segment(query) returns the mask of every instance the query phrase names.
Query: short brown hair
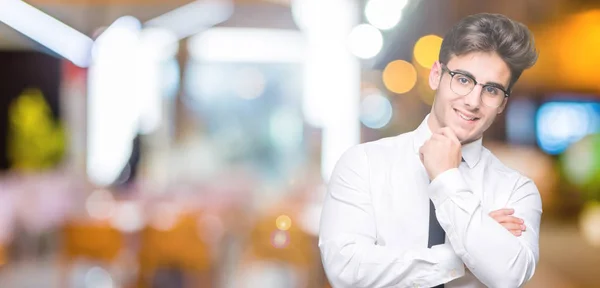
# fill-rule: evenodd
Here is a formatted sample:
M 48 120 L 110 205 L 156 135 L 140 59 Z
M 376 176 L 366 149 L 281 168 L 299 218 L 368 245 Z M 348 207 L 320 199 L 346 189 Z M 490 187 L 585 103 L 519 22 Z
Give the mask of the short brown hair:
M 500 14 L 481 13 L 468 16 L 464 18 L 453 27 L 445 36 L 442 43 L 439 58 L 441 63 L 447 64 L 451 57 L 455 56 L 459 56 L 473 52 L 496 52 L 504 61 L 508 66 L 511 71 L 511 80 L 508 89 L 510 90 L 517 81 L 524 70 L 533 66 L 537 62 L 538 54 L 535 48 L 534 37 L 528 28 L 523 24 Z

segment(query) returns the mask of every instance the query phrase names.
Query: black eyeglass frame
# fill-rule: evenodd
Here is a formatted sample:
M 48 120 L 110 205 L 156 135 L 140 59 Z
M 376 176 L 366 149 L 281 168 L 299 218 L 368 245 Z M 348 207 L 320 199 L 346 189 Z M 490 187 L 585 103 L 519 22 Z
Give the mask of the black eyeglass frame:
M 460 96 L 465 96 L 469 94 L 473 90 L 476 85 L 480 85 L 484 89 L 487 87 L 492 87 L 498 89 L 503 92 L 505 98 L 508 98 L 511 94 L 501 87 L 498 87 L 498 85 L 490 84 L 483 84 L 479 83 L 472 77 L 471 76 L 461 72 L 457 71 L 450 70 L 445 64 L 441 63 L 442 70 L 446 71 L 453 79 L 456 74 L 463 76 L 472 80 L 474 84 L 472 89 L 466 94 Z

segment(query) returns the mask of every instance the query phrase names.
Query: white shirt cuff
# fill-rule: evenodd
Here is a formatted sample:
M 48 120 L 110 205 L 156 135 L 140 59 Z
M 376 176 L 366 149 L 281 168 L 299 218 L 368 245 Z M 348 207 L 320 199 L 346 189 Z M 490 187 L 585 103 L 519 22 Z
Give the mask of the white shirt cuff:
M 436 245 L 431 248 L 431 253 L 434 254 L 435 258 L 440 260 L 437 265 L 438 273 L 435 274 L 440 276 L 433 279 L 430 278 L 427 284 L 431 287 L 447 283 L 453 280 L 465 276 L 465 267 L 462 260 L 454 251 L 450 243 L 444 243 L 446 244 Z
M 446 171 L 440 174 L 430 183 L 428 191 L 430 199 L 432 200 L 436 208 L 441 207 L 444 202 L 450 198 L 457 205 L 468 213 L 471 214 L 477 207 L 478 201 L 473 201 L 473 193 L 463 178 L 461 173 L 457 167 Z

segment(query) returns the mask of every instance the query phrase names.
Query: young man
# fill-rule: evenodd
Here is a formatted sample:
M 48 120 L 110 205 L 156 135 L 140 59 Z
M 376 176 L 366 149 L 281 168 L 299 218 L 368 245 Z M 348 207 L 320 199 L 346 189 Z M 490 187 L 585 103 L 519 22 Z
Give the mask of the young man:
M 524 285 L 533 275 L 539 256 L 539 228 L 542 211 L 541 197 L 534 182 L 502 164 L 491 152 L 482 146 L 482 134 L 505 108 L 511 89 L 523 71 L 533 66 L 537 59 L 532 35 L 524 25 L 498 14 L 478 14 L 466 17 L 450 30 L 443 40 L 438 62 L 433 65 L 429 78 L 430 87 L 437 92 L 431 112 L 416 130 L 397 136 L 358 145 L 346 151 L 337 164 L 329 183 L 329 187 L 322 214 L 319 244 L 326 273 L 333 287 L 437 287 L 518 287 Z

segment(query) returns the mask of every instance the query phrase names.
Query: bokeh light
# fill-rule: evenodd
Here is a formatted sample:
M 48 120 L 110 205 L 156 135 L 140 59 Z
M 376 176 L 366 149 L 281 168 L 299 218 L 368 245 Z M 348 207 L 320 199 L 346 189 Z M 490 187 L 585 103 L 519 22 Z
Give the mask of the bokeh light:
M 583 238 L 591 245 L 596 247 L 600 247 L 600 202 L 590 202 L 585 205 L 581 213 L 580 220 L 579 224 Z
M 365 7 L 365 16 L 370 24 L 379 29 L 383 30 L 387 30 L 392 28 L 396 26 L 400 21 L 402 17 L 402 10 L 405 6 L 409 0 L 370 0 Z
M 279 230 L 284 231 L 285 231 L 289 230 L 292 224 L 292 221 L 290 217 L 286 215 L 281 215 L 276 218 L 276 226 Z
M 596 103 L 562 102 L 549 102 L 544 104 L 538 109 L 537 118 L 537 135 L 538 143 L 541 149 L 550 154 L 557 154 L 561 153 L 571 144 L 589 134 L 599 130 L 600 116 L 596 111 L 600 111 L 600 104 Z
M 288 231 L 277 230 L 272 233 L 271 239 L 271 243 L 275 248 L 280 249 L 286 248 L 289 245 L 290 241 L 290 236 Z
M 441 46 L 442 42 L 442 38 L 436 35 L 428 35 L 424 36 L 417 41 L 414 47 L 414 57 L 418 64 L 426 68 L 431 68 L 438 59 Z
M 563 171 L 565 176 L 568 181 L 587 192 L 593 193 L 598 191 L 600 187 L 600 134 L 595 134 L 593 135 L 589 135 L 574 143 L 561 155 L 561 162 Z
M 381 94 L 380 93 L 367 95 L 361 102 L 360 109 L 360 119 L 363 124 L 367 127 L 373 129 L 379 129 L 385 127 L 391 120 L 393 115 L 393 111 L 391 103 L 388 99 Z
M 392 92 L 396 93 L 401 94 L 405 93 L 409 91 L 415 86 L 417 79 L 417 73 L 415 67 L 410 63 L 406 61 L 402 60 L 396 60 L 389 63 L 385 68 L 382 75 L 384 84 L 387 89 Z
M 136 232 L 142 229 L 144 225 L 144 221 L 142 212 L 142 208 L 139 203 L 132 201 L 124 201 L 117 204 L 114 215 L 111 219 L 111 225 L 117 229 L 124 232 L 129 233 Z
M 180 216 L 180 208 L 174 203 L 165 202 L 163 203 L 159 203 L 156 205 L 156 209 L 154 213 L 152 213 L 151 218 L 150 225 L 155 229 L 162 231 L 168 231 L 174 228 L 178 221 Z
M 354 27 L 350 33 L 348 40 L 349 49 L 353 55 L 359 58 L 366 59 L 370 59 L 377 55 L 380 51 L 383 45 L 383 37 L 380 31 L 376 28 L 370 25 L 366 24 L 361 24 Z
M 109 272 L 104 269 L 100 267 L 92 267 L 85 275 L 85 288 L 113 288 L 114 286 L 113 280 Z
M 108 220 L 114 213 L 116 206 L 115 201 L 111 193 L 106 190 L 100 189 L 91 193 L 88 197 L 86 201 L 86 209 L 89 215 L 93 218 L 99 220 Z

